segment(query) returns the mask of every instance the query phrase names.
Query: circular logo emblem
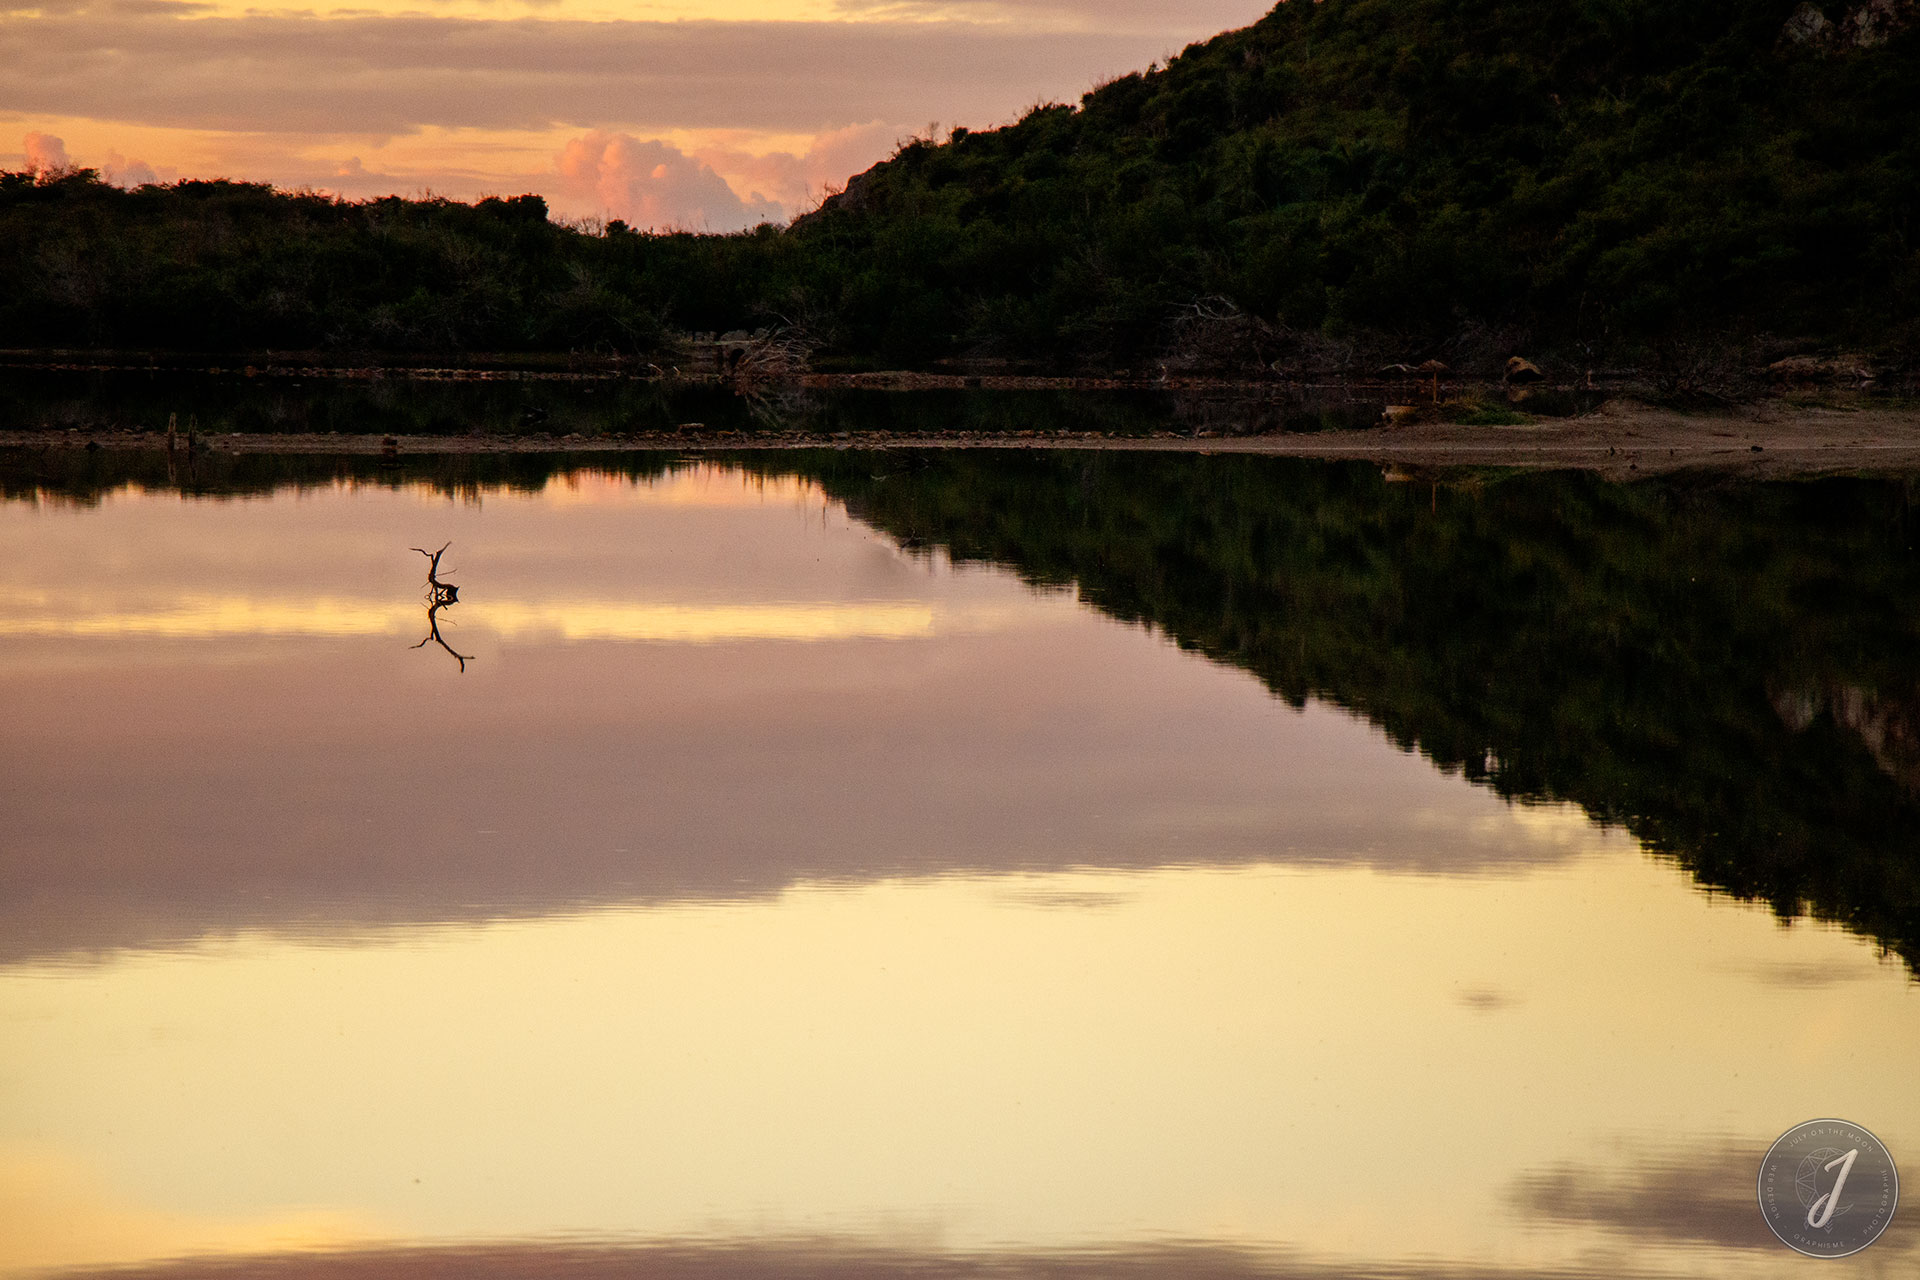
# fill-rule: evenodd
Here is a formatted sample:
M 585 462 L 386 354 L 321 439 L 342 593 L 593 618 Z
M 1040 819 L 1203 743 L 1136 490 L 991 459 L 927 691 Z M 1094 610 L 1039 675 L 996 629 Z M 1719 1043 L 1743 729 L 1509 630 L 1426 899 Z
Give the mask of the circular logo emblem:
M 1863 1127 L 1844 1120 L 1820 1119 L 1802 1123 L 1776 1140 L 1762 1162 L 1758 1179 L 1758 1200 L 1768 1226 L 1781 1241 L 1802 1254 L 1822 1258 L 1844 1257 L 1873 1244 L 1891 1222 L 1898 1200 L 1898 1173 L 1884 1144 Z

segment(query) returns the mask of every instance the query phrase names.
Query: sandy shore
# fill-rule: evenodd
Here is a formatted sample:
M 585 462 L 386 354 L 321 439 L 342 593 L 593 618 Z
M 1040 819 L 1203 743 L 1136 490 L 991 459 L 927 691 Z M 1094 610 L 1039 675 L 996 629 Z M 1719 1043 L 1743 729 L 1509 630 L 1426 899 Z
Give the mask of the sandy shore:
M 1587 415 L 1496 427 L 1427 423 L 1348 431 L 1248 436 L 1175 434 L 1127 437 L 1061 432 L 820 435 L 776 432 L 674 431 L 585 438 L 546 435 L 397 437 L 399 453 L 581 453 L 639 450 L 730 451 L 806 448 L 1061 448 L 1242 454 L 1373 461 L 1382 465 L 1422 469 L 1466 466 L 1590 470 L 1621 478 L 1694 469 L 1764 477 L 1842 472 L 1920 472 L 1920 409 L 1872 407 L 1798 407 L 1776 400 L 1709 413 L 1687 413 L 1616 400 Z M 203 437 L 203 448 L 230 453 L 379 455 L 391 446 L 381 435 L 305 434 L 219 434 Z M 165 435 L 151 431 L 0 430 L 0 447 L 130 449 L 165 448 Z

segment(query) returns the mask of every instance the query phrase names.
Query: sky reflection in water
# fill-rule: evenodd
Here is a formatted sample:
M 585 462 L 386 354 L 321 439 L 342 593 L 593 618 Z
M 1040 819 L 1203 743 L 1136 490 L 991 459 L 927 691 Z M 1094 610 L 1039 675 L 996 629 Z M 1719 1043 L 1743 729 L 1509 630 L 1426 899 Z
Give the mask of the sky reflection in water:
M 341 489 L 222 504 L 123 492 L 93 510 L 0 507 L 0 688 L 8 833 L 0 849 L 0 1272 L 160 1261 L 181 1254 L 275 1254 L 290 1273 L 380 1274 L 394 1246 L 428 1244 L 458 1274 L 848 1274 L 923 1265 L 962 1274 L 1012 1256 L 1034 1271 L 1259 1274 L 1655 1273 L 1785 1274 L 1796 1265 L 1746 1209 L 1759 1150 L 1792 1122 L 1847 1114 L 1902 1151 L 1920 1150 L 1920 1003 L 1904 972 L 1854 936 L 1704 894 L 1571 806 L 1509 807 L 1324 705 L 1294 712 L 1247 677 L 998 572 L 907 555 L 802 484 L 698 467 L 651 486 L 589 477 L 461 506 L 418 490 Z M 474 663 L 407 648 L 425 633 L 420 546 L 445 543 L 463 593 L 447 633 Z M 1916 1235 L 1901 1219 L 1844 1274 L 1909 1274 Z

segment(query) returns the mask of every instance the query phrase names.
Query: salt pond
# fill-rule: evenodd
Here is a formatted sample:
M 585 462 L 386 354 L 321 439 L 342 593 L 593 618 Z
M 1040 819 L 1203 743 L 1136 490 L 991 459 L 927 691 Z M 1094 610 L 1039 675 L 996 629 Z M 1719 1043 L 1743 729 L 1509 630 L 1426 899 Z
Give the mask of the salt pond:
M 1873 1128 L 1898 1158 L 1920 1152 L 1916 801 L 1913 498 L 1900 482 L 1622 487 L 1564 477 L 1447 477 L 1391 485 L 1371 469 L 1240 459 L 840 454 L 715 461 L 644 458 L 489 478 L 333 464 L 190 492 L 102 475 L 43 486 L 15 459 L 0 536 L 0 1276 L 127 1266 L 146 1275 L 221 1274 L 221 1257 L 294 1275 L 372 1275 L 415 1248 L 479 1274 L 862 1274 L 861 1268 L 1272 1275 L 1799 1274 L 1752 1206 L 1759 1153 L 1792 1123 L 1837 1114 Z M 1836 1274 L 1911 1275 L 1920 1243 L 1911 1211 Z M 429 643 L 422 548 L 444 545 L 459 595 Z

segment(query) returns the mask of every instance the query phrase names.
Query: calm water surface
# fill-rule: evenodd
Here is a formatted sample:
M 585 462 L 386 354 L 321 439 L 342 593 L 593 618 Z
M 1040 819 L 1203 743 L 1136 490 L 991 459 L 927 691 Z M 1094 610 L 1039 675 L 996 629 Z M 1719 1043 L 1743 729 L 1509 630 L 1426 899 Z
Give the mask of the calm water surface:
M 837 454 L 483 476 L 428 462 L 404 473 L 225 476 L 185 495 L 138 465 L 14 460 L 0 540 L 0 1275 L 769 1275 L 1802 1275 L 1812 1264 L 1774 1244 L 1751 1201 L 1760 1152 L 1784 1128 L 1826 1114 L 1862 1122 L 1920 1169 L 1919 851 L 1920 610 L 1910 487 L 1890 482 L 1627 488 L 1557 477 L 1388 484 L 1373 470 L 1210 459 Z M 1920 1269 L 1920 1216 L 1909 1206 L 1877 1245 L 1822 1274 L 1896 1277 Z M 459 599 L 428 622 L 420 548 L 446 544 Z

